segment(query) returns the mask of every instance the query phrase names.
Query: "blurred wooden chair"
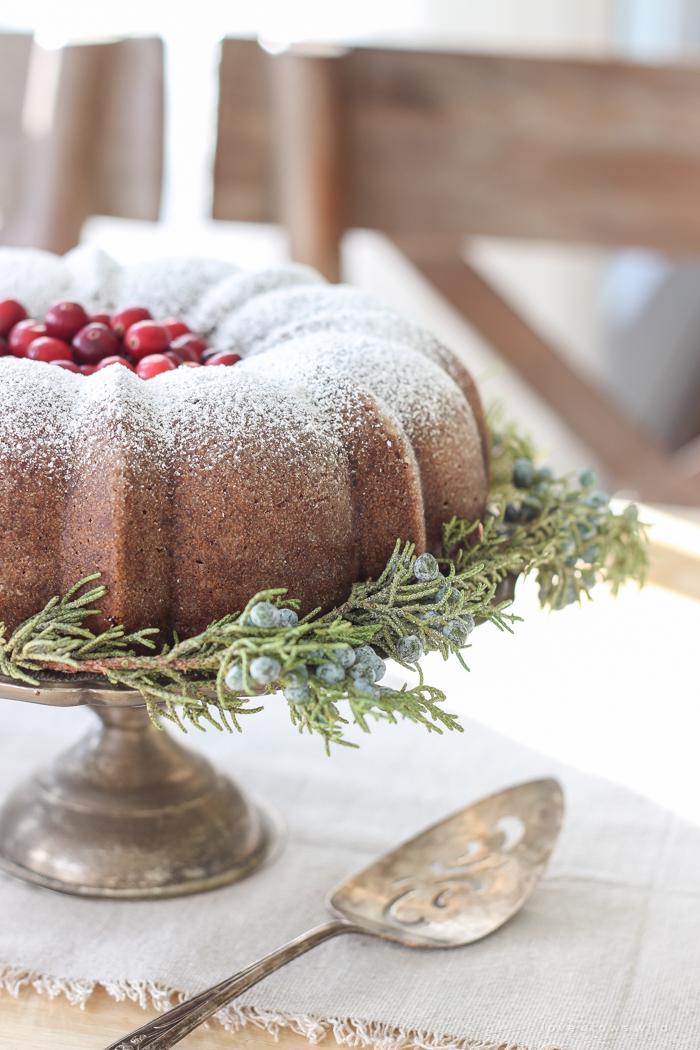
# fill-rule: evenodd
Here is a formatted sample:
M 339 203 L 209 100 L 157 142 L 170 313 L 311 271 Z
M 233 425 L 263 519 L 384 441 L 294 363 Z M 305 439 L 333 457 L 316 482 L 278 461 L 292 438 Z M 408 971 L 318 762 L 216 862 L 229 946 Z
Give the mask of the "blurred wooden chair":
M 0 64 L 0 106 L 20 96 L 21 137 L 15 120 L 14 182 L 17 186 L 0 235 L 0 243 L 38 247 L 62 253 L 77 245 L 84 220 L 94 214 L 149 220 L 158 219 L 163 168 L 163 45 L 158 38 L 133 38 L 94 44 L 68 46 L 58 51 L 45 51 L 24 37 L 23 63 L 16 59 L 12 78 Z
M 16 33 L 0 33 L 0 209 L 2 213 L 1 235 L 2 227 L 16 210 L 20 179 L 20 167 L 23 141 L 22 116 L 32 40 L 31 35 Z
M 272 57 L 251 41 L 223 41 L 213 215 L 218 219 L 283 223 L 289 231 L 293 258 L 314 265 L 333 281 L 339 279 L 338 246 L 344 228 L 373 228 L 387 233 L 432 283 L 562 417 L 604 464 L 614 483 L 651 500 L 700 505 L 700 439 L 673 454 L 633 424 L 602 393 L 573 370 L 461 256 L 467 236 L 475 234 L 644 247 L 678 255 L 700 255 L 700 69 L 609 62 L 553 60 L 360 48 L 321 54 L 294 50 Z

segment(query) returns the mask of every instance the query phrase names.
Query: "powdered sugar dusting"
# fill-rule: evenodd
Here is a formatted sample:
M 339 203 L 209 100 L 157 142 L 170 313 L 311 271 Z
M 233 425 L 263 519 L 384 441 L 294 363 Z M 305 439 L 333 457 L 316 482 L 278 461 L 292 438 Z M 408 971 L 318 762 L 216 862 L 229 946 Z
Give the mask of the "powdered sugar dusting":
M 0 300 L 11 298 L 20 301 L 26 308 L 30 317 L 41 318 L 51 303 L 61 298 L 70 298 L 72 291 L 72 275 L 62 259 L 48 252 L 35 249 L 0 247 Z
M 249 273 L 236 273 L 213 286 L 204 294 L 185 319 L 193 329 L 206 338 L 212 337 L 213 344 L 223 348 L 227 348 L 218 330 L 228 317 L 245 305 L 253 298 L 269 291 L 301 285 L 324 284 L 324 278 L 311 268 L 300 264 L 292 264 L 287 266 Z
M 118 284 L 122 268 L 108 254 L 92 245 L 85 244 L 71 250 L 63 258 L 63 262 L 72 276 L 71 296 L 82 305 L 88 313 L 113 312 L 117 306 Z
M 117 294 L 117 306 L 138 305 L 148 307 L 155 319 L 163 319 L 167 316 L 186 316 L 206 290 L 237 271 L 237 267 L 224 261 L 198 258 L 162 258 L 133 265 L 123 269 L 118 283 Z
M 323 362 L 329 373 L 343 373 L 386 404 L 399 420 L 410 437 L 415 438 L 418 429 L 440 430 L 452 426 L 456 412 L 464 414 L 464 398 L 454 382 L 436 365 L 405 345 L 363 335 L 327 333 L 306 336 L 286 343 L 283 348 L 260 355 L 260 360 L 280 363 L 286 351 L 315 363 Z M 257 362 L 257 356 L 244 363 L 250 366 Z
M 351 310 L 359 312 L 366 310 L 376 310 L 380 305 L 375 297 L 349 286 L 336 286 L 326 284 L 278 289 L 256 296 L 234 314 L 227 317 L 215 332 L 214 339 L 217 346 L 232 349 L 243 357 L 262 351 L 263 346 L 274 345 L 271 334 L 292 322 L 303 326 L 304 321 L 312 318 L 320 312 Z

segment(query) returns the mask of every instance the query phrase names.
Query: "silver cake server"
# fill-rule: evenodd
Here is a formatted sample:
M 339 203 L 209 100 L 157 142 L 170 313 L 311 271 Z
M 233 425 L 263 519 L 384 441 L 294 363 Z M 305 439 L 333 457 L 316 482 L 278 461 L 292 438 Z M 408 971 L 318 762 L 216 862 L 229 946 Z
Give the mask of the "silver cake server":
M 105 1050 L 167 1050 L 236 997 L 291 960 L 324 941 L 344 933 L 366 934 L 392 940 L 411 947 L 446 948 L 466 945 L 496 930 L 520 909 L 541 877 L 558 837 L 563 817 L 563 797 L 560 785 L 552 778 L 517 785 L 480 801 L 438 823 L 338 885 L 326 898 L 326 904 L 336 918 L 297 938 L 215 986 L 163 1014 L 110 1045 Z

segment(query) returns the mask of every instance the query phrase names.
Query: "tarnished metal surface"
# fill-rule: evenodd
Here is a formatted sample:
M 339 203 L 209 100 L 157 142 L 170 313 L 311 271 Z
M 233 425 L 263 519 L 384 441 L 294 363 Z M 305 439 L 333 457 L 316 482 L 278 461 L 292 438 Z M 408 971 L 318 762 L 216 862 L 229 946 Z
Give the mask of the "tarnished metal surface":
M 482 801 L 441 822 L 345 882 L 329 895 L 327 903 L 334 913 L 403 943 L 426 947 L 452 946 L 476 941 L 502 924 L 522 906 L 541 876 L 559 833 L 563 811 L 562 791 L 553 779 L 516 786 Z
M 238 880 L 269 859 L 280 839 L 280 819 L 266 806 L 247 797 L 236 784 L 213 767 L 204 757 L 183 747 L 169 734 L 158 730 L 149 719 L 141 694 L 90 679 L 74 683 L 43 679 L 39 690 L 1 679 L 0 696 L 65 707 L 89 703 L 102 722 L 53 764 L 14 791 L 0 810 L 0 866 L 9 874 L 41 886 L 77 895 L 114 898 L 159 898 L 199 892 Z
M 39 682 L 39 686 L 32 686 L 18 680 L 0 676 L 0 698 L 17 700 L 51 706 L 66 707 L 89 705 L 94 707 L 107 706 L 136 706 L 143 707 L 145 703 L 143 696 L 137 691 L 118 685 L 114 685 L 99 675 L 63 675 L 42 671 L 31 673 Z
M 557 780 L 549 779 L 520 784 L 483 800 L 447 818 L 340 884 L 325 900 L 338 919 L 314 929 L 224 981 L 153 1020 L 106 1048 L 112 1050 L 167 1050 L 228 1003 L 277 969 L 324 941 L 344 933 L 365 933 L 417 947 L 447 948 L 466 945 L 495 930 L 522 907 L 541 876 L 557 840 L 563 817 L 563 795 Z

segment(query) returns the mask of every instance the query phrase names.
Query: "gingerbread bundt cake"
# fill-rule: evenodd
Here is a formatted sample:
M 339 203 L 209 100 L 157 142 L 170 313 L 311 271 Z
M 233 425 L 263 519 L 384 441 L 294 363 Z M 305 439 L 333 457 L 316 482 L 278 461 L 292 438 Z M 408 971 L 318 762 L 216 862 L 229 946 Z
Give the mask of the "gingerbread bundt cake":
M 102 603 L 104 622 L 175 629 L 181 637 L 200 632 L 212 619 L 241 608 L 258 589 L 283 586 L 301 600 L 303 612 L 340 603 L 356 580 L 377 577 L 399 537 L 416 543 L 418 551 L 439 549 L 442 523 L 454 515 L 473 519 L 482 514 L 487 493 L 487 438 L 478 394 L 468 372 L 434 337 L 358 289 L 327 285 L 317 273 L 296 265 L 251 274 L 219 261 L 165 260 L 124 268 L 94 249 L 80 248 L 62 258 L 23 250 L 0 249 L 0 298 L 19 298 L 36 317 L 56 298 L 72 298 L 94 311 L 111 311 L 119 304 L 139 302 L 157 316 L 178 315 L 214 346 L 234 350 L 243 359 L 232 368 L 179 368 L 146 381 L 116 364 L 87 377 L 36 361 L 7 356 L 0 358 L 0 615 L 10 629 L 87 573 L 100 572 L 109 592 Z

